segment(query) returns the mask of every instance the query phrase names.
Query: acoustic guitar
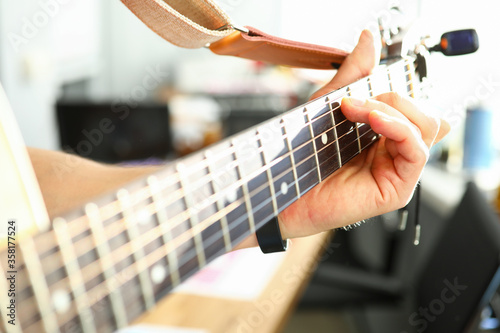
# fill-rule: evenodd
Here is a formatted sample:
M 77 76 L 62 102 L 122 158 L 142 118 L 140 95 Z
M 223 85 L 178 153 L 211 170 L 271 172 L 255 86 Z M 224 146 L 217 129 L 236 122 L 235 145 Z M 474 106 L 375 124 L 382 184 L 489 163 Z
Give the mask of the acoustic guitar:
M 368 125 L 347 120 L 339 109 L 343 96 L 371 97 L 390 91 L 418 98 L 419 74 L 414 68 L 424 68 L 421 58 L 414 66 L 415 57 L 404 59 L 393 59 L 376 70 L 374 74 L 292 110 L 196 153 L 167 165 L 160 171 L 101 197 L 76 210 L 49 222 L 31 165 L 4 93 L 0 90 L 0 152 L 2 157 L 0 231 L 2 241 L 0 251 L 0 331 L 9 333 L 70 332 L 112 332 L 131 323 L 142 313 L 149 310 L 172 289 L 218 256 L 231 250 L 244 239 L 303 195 L 373 144 L 380 137 Z

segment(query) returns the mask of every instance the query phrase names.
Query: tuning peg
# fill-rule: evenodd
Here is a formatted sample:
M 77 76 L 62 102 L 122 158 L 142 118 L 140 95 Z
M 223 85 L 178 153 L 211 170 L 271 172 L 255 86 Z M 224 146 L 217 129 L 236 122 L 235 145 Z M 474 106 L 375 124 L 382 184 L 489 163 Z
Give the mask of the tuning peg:
M 466 29 L 460 30 L 452 31 L 444 33 L 441 37 L 440 43 L 434 46 L 429 49 L 430 52 L 440 52 L 447 56 L 451 56 L 462 55 L 473 53 L 478 50 L 479 46 L 479 42 L 477 32 L 473 29 Z

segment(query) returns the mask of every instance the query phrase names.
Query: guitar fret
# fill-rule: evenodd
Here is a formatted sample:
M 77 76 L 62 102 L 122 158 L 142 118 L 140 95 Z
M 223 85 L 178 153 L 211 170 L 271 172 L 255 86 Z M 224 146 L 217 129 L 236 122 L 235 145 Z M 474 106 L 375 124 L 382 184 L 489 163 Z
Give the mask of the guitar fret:
M 360 154 L 362 150 L 362 148 L 360 139 L 359 128 L 359 123 L 356 122 L 355 125 L 357 139 L 358 145 L 358 150 Z
M 267 177 L 269 185 L 269 188 L 271 195 L 272 204 L 275 216 L 278 216 L 278 208 L 276 200 L 276 195 L 274 185 L 273 177 L 271 172 L 271 168 L 267 167 L 266 170 Z M 261 155 L 264 165 L 264 166 L 268 165 L 269 161 L 267 161 L 264 151 L 265 150 L 262 150 Z M 260 148 L 263 148 L 261 135 L 259 131 L 257 134 L 258 138 L 258 141 Z
M 148 266 L 142 261 L 145 256 L 143 245 L 138 242 L 140 239 L 140 235 L 136 221 L 131 217 L 133 216 L 132 205 L 130 201 L 130 195 L 128 191 L 124 189 L 120 189 L 116 195 L 119 203 L 122 209 L 122 214 L 126 228 L 125 229 L 128 238 L 132 249 L 132 256 L 136 264 L 139 282 L 146 309 L 152 308 L 155 304 L 153 287 L 148 275 Z
M 329 112 L 333 126 L 333 130 L 335 143 L 337 151 L 337 155 L 339 168 L 343 167 L 342 166 L 342 161 L 340 151 L 339 141 L 339 137 L 337 131 L 337 126 L 334 115 L 335 112 L 341 112 L 340 109 L 340 104 L 337 102 L 330 104 L 330 109 L 333 111 Z M 350 95 L 349 87 L 348 90 L 347 95 L 350 96 L 349 93 Z
M 55 233 L 56 239 L 59 244 L 62 257 L 71 289 L 73 294 L 80 322 L 83 332 L 97 332 L 86 291 L 84 281 L 71 240 L 68 236 L 68 228 L 65 220 L 61 218 L 56 218 L 53 222 L 53 228 Z
M 192 199 L 188 193 L 190 193 L 189 191 L 187 177 L 183 177 L 183 173 L 185 170 L 185 166 L 181 163 L 177 163 L 177 171 L 179 175 L 181 187 L 185 204 L 188 211 L 192 211 L 191 212 L 189 220 L 193 233 L 193 239 L 195 244 L 195 248 L 200 268 L 206 266 L 206 260 L 201 233 L 195 233 L 194 228 L 199 224 L 199 220 L 196 213 L 192 212 L 195 208 L 195 205 Z
M 112 280 L 116 274 L 116 271 L 113 263 L 110 257 L 111 250 L 106 237 L 105 236 L 105 232 L 100 215 L 99 208 L 96 204 L 90 203 L 85 208 L 86 215 L 88 216 L 89 224 L 96 247 L 96 250 L 101 267 L 104 276 L 107 289 L 111 291 L 109 297 L 115 321 L 117 328 L 125 327 L 128 324 L 124 301 L 121 293 L 117 289 L 113 290 L 113 284 Z
M 294 109 L 282 117 L 286 125 L 288 135 L 292 147 L 291 154 L 293 154 L 296 164 L 297 180 L 299 184 L 299 189 L 302 196 L 319 182 L 318 173 L 318 165 L 316 161 L 316 156 L 313 144 L 313 138 L 304 113 L 304 107 Z
M 316 167 L 318 175 L 318 181 L 320 182 L 322 181 L 321 176 L 320 166 L 319 162 L 317 149 L 315 140 L 314 139 L 314 134 L 310 118 L 308 114 L 307 108 L 304 108 L 305 118 L 305 120 L 308 124 L 310 134 L 314 151 L 314 155 L 316 162 Z
M 389 84 L 389 91 L 392 92 L 394 91 L 392 82 L 391 77 L 391 73 L 389 68 L 386 69 L 386 70 L 388 82 Z
M 228 224 L 227 215 L 224 215 L 220 220 L 221 228 L 223 236 L 226 252 L 232 251 L 232 247 L 229 227 Z M 212 189 L 214 193 L 218 193 L 222 190 L 214 180 L 213 175 L 215 171 L 212 166 L 211 161 L 213 157 L 210 150 L 205 150 L 205 157 L 207 161 L 207 165 L 208 171 L 210 175 L 210 182 Z M 220 200 L 218 200 L 215 203 L 218 211 L 222 211 L 224 207 Z
M 59 327 L 56 316 L 51 307 L 43 303 L 42 300 L 51 300 L 50 293 L 45 277 L 44 278 L 43 268 L 38 258 L 33 256 L 33 254 L 37 253 L 35 244 L 32 238 L 26 237 L 19 245 L 24 261 L 33 292 L 44 329 L 48 332 L 59 332 Z M 17 326 L 11 325 L 7 325 L 7 332 L 21 332 L 21 328 L 17 329 Z M 4 279 L 0 279 L 3 283 Z
M 408 95 L 408 87 L 407 85 L 408 81 L 406 75 L 406 66 L 404 62 L 399 62 L 388 68 L 391 77 L 391 81 L 392 91 L 398 92 L 401 96 Z
M 360 123 L 356 122 L 352 124 L 354 124 L 354 128 L 356 129 L 356 133 L 358 144 L 358 151 L 360 154 L 362 150 L 362 146 L 360 140 L 360 136 L 358 128 Z M 369 92 L 370 97 L 373 97 L 372 91 L 371 82 L 370 78 L 367 79 Z M 350 98 L 352 90 L 348 87 L 347 88 L 347 96 L 349 96 Z M 338 141 L 337 144 L 339 144 Z M 339 153 L 340 155 L 340 150 Z
M 243 183 L 242 186 L 243 195 L 247 212 L 250 231 L 252 234 L 256 232 L 256 229 L 254 217 L 247 183 Z M 242 179 L 243 176 L 240 163 L 238 163 L 238 156 L 234 152 L 234 156 L 236 163 L 236 169 L 237 173 L 238 181 Z M 236 146 L 233 140 L 231 143 L 231 148 L 235 149 Z
M 189 222 L 191 223 L 194 233 L 193 243 L 198 255 L 196 259 L 200 265 L 204 266 L 209 261 L 216 256 L 223 252 L 226 246 L 223 237 L 218 237 L 223 230 L 220 222 L 220 218 L 214 219 L 215 215 L 218 211 L 215 197 L 216 195 L 211 184 L 211 177 L 207 163 L 207 160 L 203 153 L 197 153 L 186 158 L 178 165 L 178 169 L 181 176 L 182 187 L 185 194 L 184 200 L 185 204 L 189 206 Z M 201 164 L 201 168 L 195 166 Z
M 405 65 L 404 69 L 405 67 L 406 76 L 405 76 L 407 83 L 407 94 L 411 97 L 415 97 L 413 83 L 412 66 L 410 62 L 408 61 L 406 61 Z
M 213 189 L 218 189 L 215 196 L 215 203 L 219 210 L 220 222 L 224 219 L 227 223 L 227 229 L 224 228 L 224 222 L 220 227 L 221 233 L 228 229 L 229 235 L 224 239 L 219 240 L 219 243 L 225 243 L 228 239 L 231 243 L 231 248 L 237 245 L 250 230 L 249 213 L 243 191 L 243 187 L 239 180 L 238 163 L 235 152 L 235 148 L 231 140 L 226 140 L 210 148 L 209 155 L 214 155 L 210 157 L 210 177 L 213 185 Z M 226 247 L 226 243 L 221 246 Z
M 155 208 L 157 220 L 161 230 L 163 242 L 166 254 L 172 286 L 175 287 L 181 283 L 179 271 L 179 264 L 177 255 L 176 250 L 168 251 L 167 246 L 173 239 L 171 230 L 168 224 L 168 217 L 165 209 L 161 209 L 160 204 L 162 198 L 161 197 L 160 187 L 158 178 L 153 175 L 148 177 L 147 181 L 152 197 L 153 204 Z
M 362 128 L 361 140 L 362 144 L 362 149 L 364 150 L 368 145 L 372 143 L 378 138 L 378 134 L 373 131 L 368 125 L 364 125 Z
M 285 138 L 286 145 L 290 155 L 290 157 L 294 179 L 297 197 L 297 199 L 300 199 L 301 195 L 300 191 L 299 186 L 297 171 L 293 152 L 292 151 L 292 146 L 287 132 L 286 129 L 284 119 L 283 121 L 283 117 L 280 121 L 280 125 L 282 126 L 283 130 L 283 134 Z
M 314 141 L 316 146 L 320 170 L 322 179 L 325 179 L 339 168 L 337 157 L 332 160 L 332 157 L 338 156 L 338 151 L 335 138 L 334 126 L 331 117 L 331 105 L 328 98 L 324 100 L 320 99 L 318 104 L 311 106 L 309 114 L 312 125 L 314 137 Z
M 345 94 L 363 98 L 373 97 L 389 90 L 414 97 L 419 84 L 411 63 L 401 61 L 371 76 L 297 108 L 243 133 L 234 139 L 226 140 L 195 156 L 202 157 L 202 162 L 187 156 L 176 168 L 174 163 L 164 170 L 174 174 L 163 181 L 160 174 L 147 178 L 147 188 L 139 181 L 131 184 L 130 195 L 127 191 L 117 194 L 118 204 L 104 200 L 84 206 L 85 217 L 78 210 L 64 219 L 58 218 L 53 221 L 53 229 L 32 238 L 23 238 L 19 244 L 21 253 L 19 259 L 23 260 L 18 281 L 20 310 L 16 325 L 10 325 L 5 317 L 5 300 L 1 304 L 0 332 L 12 333 L 45 331 L 58 332 L 75 329 L 85 333 L 108 331 L 125 326 L 147 308 L 151 308 L 162 295 L 223 251 L 229 251 L 250 232 L 254 232 L 269 217 L 278 214 L 298 198 L 374 143 L 379 136 L 366 124 L 354 123 L 344 118 L 338 102 Z M 0 278 L 0 290 L 8 289 L 7 281 Z M 0 276 L 10 273 L 4 264 L 0 269 Z M 142 188 L 132 195 L 132 188 Z M 66 224 L 78 212 L 78 217 Z

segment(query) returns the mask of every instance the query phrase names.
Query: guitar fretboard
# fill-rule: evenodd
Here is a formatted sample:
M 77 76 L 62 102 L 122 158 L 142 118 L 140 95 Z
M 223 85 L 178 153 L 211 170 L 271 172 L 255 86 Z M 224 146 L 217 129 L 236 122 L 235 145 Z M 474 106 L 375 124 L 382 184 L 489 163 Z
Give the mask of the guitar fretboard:
M 166 166 L 162 171 L 87 205 L 80 210 L 55 220 L 52 228 L 20 243 L 21 263 L 18 267 L 17 300 L 23 311 L 18 311 L 17 326 L 6 324 L 4 312 L 0 320 L 0 328 L 7 332 L 73 331 L 94 332 L 111 332 L 126 325 L 150 308 L 169 291 L 218 256 L 229 251 L 256 230 L 356 156 L 378 139 L 378 135 L 366 124 L 354 123 L 346 119 L 340 110 L 341 99 L 345 96 L 370 97 L 392 90 L 413 97 L 413 67 L 409 61 L 399 61 L 360 81 L 304 105 L 195 154 Z

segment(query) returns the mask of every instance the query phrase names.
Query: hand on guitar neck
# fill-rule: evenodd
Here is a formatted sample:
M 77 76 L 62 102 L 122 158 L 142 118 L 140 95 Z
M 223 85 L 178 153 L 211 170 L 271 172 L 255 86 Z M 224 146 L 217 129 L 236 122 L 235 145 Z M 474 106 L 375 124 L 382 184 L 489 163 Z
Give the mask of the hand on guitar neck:
M 428 158 L 430 148 L 444 137 L 451 128 L 446 121 L 429 116 L 421 110 L 409 99 L 393 93 L 387 93 L 365 100 L 344 98 L 341 109 L 348 120 L 355 122 L 369 123 L 373 130 L 382 136 L 378 142 L 358 156 L 285 210 L 280 216 L 280 225 L 284 237 L 291 238 L 305 236 L 343 226 L 401 208 L 407 204 L 411 197 Z M 356 47 L 346 59 L 336 75 L 331 82 L 314 94 L 311 98 L 316 98 L 346 85 L 370 74 L 378 63 L 379 55 L 374 38 L 368 30 L 363 32 Z
M 364 219 L 397 209 L 405 205 L 411 197 L 428 157 L 429 149 L 446 135 L 450 128 L 446 122 L 429 117 L 412 102 L 393 93 L 388 93 L 363 102 L 345 98 L 342 105 L 342 111 L 350 121 L 369 123 L 374 131 L 383 136 L 379 141 L 337 172 L 315 187 L 279 215 L 280 225 L 283 238 L 292 238 L 306 236 L 351 224 Z M 157 170 L 159 167 L 143 168 L 124 168 L 100 164 L 75 157 L 71 157 L 75 163 L 71 171 L 58 175 L 53 166 L 64 162 L 69 157 L 62 153 L 44 151 L 30 148 L 29 151 L 50 217 L 54 217 L 74 207 L 81 205 L 97 195 L 117 188 L 136 178 L 143 177 Z M 312 98 L 319 97 L 368 75 L 378 63 L 379 53 L 376 49 L 373 36 L 366 30 L 361 36 L 357 46 L 347 58 L 331 82 L 314 94 Z M 239 248 L 258 245 L 253 234 L 239 246 Z

